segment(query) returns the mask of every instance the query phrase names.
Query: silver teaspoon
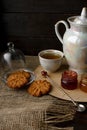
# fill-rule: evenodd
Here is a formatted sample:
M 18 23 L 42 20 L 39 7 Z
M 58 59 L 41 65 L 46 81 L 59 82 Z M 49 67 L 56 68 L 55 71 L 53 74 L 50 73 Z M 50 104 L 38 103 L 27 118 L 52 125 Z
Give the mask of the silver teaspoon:
M 74 105 L 74 107 L 75 105 L 77 109 L 75 109 L 79 112 L 84 112 L 86 110 L 86 106 L 82 104 L 78 103 L 75 101 L 74 100 L 62 87 L 57 87 L 61 89 L 62 92 L 63 90 L 63 93 L 67 95 L 70 99 L 71 101 Z M 48 78 L 48 79 L 53 85 L 58 86 L 59 86 L 58 83 L 54 82 L 49 76 L 47 72 L 48 71 L 43 71 L 45 70 L 41 71 L 42 76 L 46 77 L 44 78 Z

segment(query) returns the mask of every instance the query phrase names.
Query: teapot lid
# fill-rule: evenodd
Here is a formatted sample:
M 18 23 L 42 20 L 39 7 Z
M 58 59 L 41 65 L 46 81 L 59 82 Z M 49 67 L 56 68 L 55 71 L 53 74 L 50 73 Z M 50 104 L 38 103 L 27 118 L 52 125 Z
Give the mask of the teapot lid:
M 77 16 L 74 20 L 74 21 L 76 24 L 87 25 L 87 8 L 85 7 L 83 7 L 82 11 L 80 16 Z

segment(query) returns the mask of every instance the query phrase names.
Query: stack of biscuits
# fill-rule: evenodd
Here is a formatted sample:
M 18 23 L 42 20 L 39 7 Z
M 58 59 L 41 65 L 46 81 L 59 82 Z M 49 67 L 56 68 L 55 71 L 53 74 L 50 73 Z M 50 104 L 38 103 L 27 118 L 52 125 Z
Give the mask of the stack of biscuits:
M 27 83 L 28 83 L 31 76 L 30 72 L 29 72 L 22 70 L 18 70 L 20 71 L 16 71 L 10 74 L 7 78 L 7 85 L 8 87 L 16 89 L 21 88 L 27 85 Z M 40 96 L 47 94 L 48 94 L 51 89 L 51 85 L 50 82 L 49 82 L 45 79 L 46 80 L 42 80 L 38 79 L 40 80 L 36 80 L 32 82 L 32 83 L 27 86 L 29 88 L 27 90 L 30 95 L 39 97 Z
M 18 70 L 20 71 L 16 71 L 10 74 L 7 78 L 7 85 L 11 88 L 20 88 L 24 86 L 29 82 L 30 76 L 31 76 L 29 72 L 22 70 Z

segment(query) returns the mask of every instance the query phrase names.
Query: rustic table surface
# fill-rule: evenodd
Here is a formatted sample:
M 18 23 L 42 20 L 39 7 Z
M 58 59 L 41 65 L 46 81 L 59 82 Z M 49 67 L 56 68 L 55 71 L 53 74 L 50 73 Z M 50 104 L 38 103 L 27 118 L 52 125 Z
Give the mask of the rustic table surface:
M 75 130 L 86 130 L 87 126 L 87 111 L 86 111 L 83 113 L 77 113 L 75 108 L 71 102 L 54 97 L 50 95 L 46 95 L 41 97 L 34 97 L 28 94 L 27 89 L 25 88 L 21 90 L 15 90 L 8 88 L 6 84 L 1 80 L 0 81 L 0 130 Z M 37 68 L 39 64 L 38 57 L 36 56 L 26 56 L 26 67 L 33 71 Z M 2 76 L 2 69 L 0 75 Z M 86 105 L 87 105 L 87 103 L 83 103 Z

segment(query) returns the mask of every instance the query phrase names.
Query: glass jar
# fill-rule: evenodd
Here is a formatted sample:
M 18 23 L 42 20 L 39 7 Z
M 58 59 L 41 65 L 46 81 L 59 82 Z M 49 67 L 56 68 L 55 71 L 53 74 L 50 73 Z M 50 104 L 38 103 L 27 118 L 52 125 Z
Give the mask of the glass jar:
M 77 77 L 77 73 L 75 71 L 69 70 L 67 70 L 63 72 L 62 75 L 61 82 L 61 86 L 66 89 L 71 90 L 78 88 L 77 87 L 78 82 Z
M 87 73 L 86 73 L 81 76 L 80 85 L 80 89 L 85 92 L 87 92 Z

